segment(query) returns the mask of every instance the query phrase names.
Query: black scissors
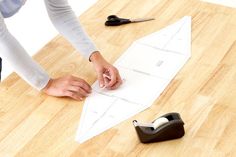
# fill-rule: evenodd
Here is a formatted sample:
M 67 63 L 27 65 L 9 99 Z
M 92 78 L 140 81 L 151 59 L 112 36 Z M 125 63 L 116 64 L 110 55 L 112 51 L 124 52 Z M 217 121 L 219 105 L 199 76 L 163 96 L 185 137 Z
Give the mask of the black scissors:
M 107 17 L 107 21 L 105 23 L 106 26 L 117 26 L 130 23 L 135 23 L 148 21 L 155 20 L 154 18 L 146 18 L 136 19 L 130 20 L 132 19 L 119 18 L 119 17 L 115 15 L 111 15 Z

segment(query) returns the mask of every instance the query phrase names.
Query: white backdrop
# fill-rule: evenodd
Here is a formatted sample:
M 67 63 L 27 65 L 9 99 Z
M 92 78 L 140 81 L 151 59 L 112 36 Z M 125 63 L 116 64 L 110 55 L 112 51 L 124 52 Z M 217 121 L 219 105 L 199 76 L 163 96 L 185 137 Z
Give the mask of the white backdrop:
M 46 9 L 44 5 L 44 1 L 42 0 L 27 0 L 26 4 L 22 7 L 20 11 L 12 17 L 5 19 L 5 23 L 6 23 L 9 30 L 18 40 L 23 46 L 26 50 L 31 56 L 34 54 L 54 37 L 59 33 L 54 29 L 54 28 L 49 19 L 47 15 Z M 78 16 L 86 10 L 98 0 L 68 0 L 76 14 Z M 13 70 L 12 70 L 10 65 L 8 65 L 4 60 L 3 63 L 2 79 L 6 78 Z

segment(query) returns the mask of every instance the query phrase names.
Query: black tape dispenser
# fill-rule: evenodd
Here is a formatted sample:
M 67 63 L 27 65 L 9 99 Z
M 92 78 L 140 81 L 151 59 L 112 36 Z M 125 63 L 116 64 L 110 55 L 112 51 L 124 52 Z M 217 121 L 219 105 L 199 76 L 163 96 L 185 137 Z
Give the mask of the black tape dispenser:
M 142 123 L 140 123 L 136 120 L 133 121 L 133 125 L 135 126 L 136 131 L 139 138 L 142 143 L 147 143 L 164 141 L 174 139 L 180 138 L 185 135 L 184 127 L 184 123 L 178 113 L 168 113 L 155 120 L 151 123 L 146 124 Z

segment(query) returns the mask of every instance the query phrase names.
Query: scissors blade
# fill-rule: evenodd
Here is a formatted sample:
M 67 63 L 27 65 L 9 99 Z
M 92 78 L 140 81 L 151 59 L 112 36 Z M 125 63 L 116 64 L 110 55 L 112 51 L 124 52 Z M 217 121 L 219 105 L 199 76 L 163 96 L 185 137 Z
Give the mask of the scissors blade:
M 156 20 L 153 18 L 141 18 L 137 19 L 132 19 L 131 22 L 134 23 L 143 22 L 147 21 Z

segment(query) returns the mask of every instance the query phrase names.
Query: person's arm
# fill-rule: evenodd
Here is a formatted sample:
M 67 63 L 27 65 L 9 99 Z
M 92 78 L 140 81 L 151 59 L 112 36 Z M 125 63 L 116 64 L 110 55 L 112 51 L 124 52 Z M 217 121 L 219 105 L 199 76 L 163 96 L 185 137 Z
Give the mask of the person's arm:
M 8 30 L 4 22 L 4 17 L 3 19 L 1 12 L 0 15 L 0 57 L 10 63 L 16 73 L 21 77 L 28 83 L 35 88 L 39 90 L 43 89 L 47 84 L 50 78 L 44 70 L 27 54 L 25 50 L 21 45 L 12 35 Z
M 69 5 L 67 1 L 68 0 L 44 0 L 47 10 L 49 16 L 52 22 L 55 27 L 59 32 L 62 35 L 86 58 L 92 62 L 94 66 L 97 73 L 98 78 L 100 85 L 100 87 L 104 87 L 104 86 L 109 89 L 115 89 L 119 87 L 122 82 L 118 71 L 115 67 L 106 61 L 102 56 L 87 34 L 83 29 L 78 20 L 75 14 Z
M 77 100 L 81 100 L 85 97 L 91 92 L 91 88 L 89 84 L 88 84 L 82 79 L 72 76 L 66 76 L 54 79 L 50 78 L 46 72 L 30 57 L 21 45 L 12 35 L 8 30 L 5 24 L 0 12 L 0 56 L 6 61 L 10 63 L 16 73 L 28 83 L 35 88 L 44 92 L 49 95 L 60 97 L 63 96 L 67 96 Z
M 85 58 L 89 59 L 90 55 L 94 52 L 98 50 L 82 27 L 74 12 L 72 10 L 67 1 L 68 0 L 44 0 L 48 15 L 52 23 L 61 35 L 67 39 Z

